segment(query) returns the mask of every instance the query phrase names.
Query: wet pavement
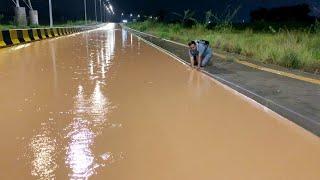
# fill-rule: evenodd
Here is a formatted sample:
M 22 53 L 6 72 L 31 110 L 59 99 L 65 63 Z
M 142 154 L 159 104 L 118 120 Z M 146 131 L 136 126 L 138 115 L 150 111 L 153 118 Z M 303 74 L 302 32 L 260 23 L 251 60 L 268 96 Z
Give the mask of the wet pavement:
M 290 120 L 320 137 L 320 85 L 307 82 L 256 69 L 228 60 L 222 60 L 219 56 L 214 56 L 213 66 L 206 67 L 204 71 L 217 80 L 243 94 L 251 98 Z M 134 33 L 160 47 L 174 54 L 185 62 L 189 62 L 189 59 L 186 47 L 146 34 L 135 31 Z M 319 79 L 320 75 L 312 75 L 308 74 L 307 77 Z M 231 58 L 232 60 L 232 55 L 218 51 Z M 300 75 L 303 73 L 294 73 Z
M 318 180 L 320 176 L 319 166 L 320 158 L 320 142 L 319 138 L 296 125 L 203 74 L 187 67 L 167 55 L 148 45 L 140 39 L 113 24 L 109 24 L 100 29 L 59 38 L 41 41 L 0 50 L 0 138 L 1 146 L 0 179 L 134 179 L 138 180 L 205 179 L 299 179 Z

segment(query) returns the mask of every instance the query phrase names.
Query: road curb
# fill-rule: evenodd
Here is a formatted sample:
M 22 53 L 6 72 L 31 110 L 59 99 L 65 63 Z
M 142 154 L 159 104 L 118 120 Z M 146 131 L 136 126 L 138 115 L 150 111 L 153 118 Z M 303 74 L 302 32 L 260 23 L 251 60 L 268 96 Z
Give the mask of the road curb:
M 15 29 L 5 30 L 0 31 L 0 48 L 3 48 L 21 44 L 26 43 L 28 43 L 45 39 L 59 37 L 90 30 L 101 27 L 104 24 L 97 24 L 99 25 L 89 26 L 67 27 L 42 28 L 19 29 Z

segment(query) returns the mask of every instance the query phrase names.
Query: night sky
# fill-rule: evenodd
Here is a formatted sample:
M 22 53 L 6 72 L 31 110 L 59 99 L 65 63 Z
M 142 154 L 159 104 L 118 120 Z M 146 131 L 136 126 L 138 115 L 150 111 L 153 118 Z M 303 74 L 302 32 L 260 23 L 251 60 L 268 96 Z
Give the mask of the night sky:
M 273 7 L 286 6 L 307 3 L 312 6 L 320 7 L 320 0 L 192 0 L 194 1 L 188 0 L 109 0 L 114 7 L 116 15 L 115 17 L 119 17 L 122 12 L 126 14 L 132 13 L 135 14 L 145 14 L 149 15 L 157 13 L 160 10 L 164 10 L 168 12 L 181 12 L 185 9 L 191 9 L 196 11 L 198 19 L 199 18 L 203 17 L 204 12 L 211 9 L 215 12 L 222 12 L 228 4 L 234 7 L 242 6 L 236 18 L 238 20 L 248 20 L 250 11 L 262 7 L 270 8 Z M 58 21 L 62 22 L 66 20 L 75 20 L 84 19 L 83 6 L 83 0 L 52 0 L 53 4 L 53 8 L 54 18 L 56 22 Z M 39 17 L 40 23 L 44 24 L 48 22 L 48 0 L 31 0 L 35 9 L 39 10 Z M 0 0 L 0 14 L 5 14 L 12 13 L 12 9 L 15 5 L 9 0 Z M 90 19 L 94 19 L 94 0 L 87 0 L 88 7 L 88 14 Z M 21 6 L 25 6 L 21 0 Z M 317 12 L 313 11 L 313 16 Z M 99 0 L 97 0 L 97 4 L 99 4 Z

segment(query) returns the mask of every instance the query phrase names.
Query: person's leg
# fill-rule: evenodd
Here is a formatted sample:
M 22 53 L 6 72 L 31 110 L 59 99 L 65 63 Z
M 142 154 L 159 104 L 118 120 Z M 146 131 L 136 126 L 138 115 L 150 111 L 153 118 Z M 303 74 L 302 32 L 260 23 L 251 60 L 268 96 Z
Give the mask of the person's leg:
M 208 53 L 202 60 L 201 65 L 203 67 L 207 65 L 209 65 L 207 64 L 211 61 L 212 55 L 212 53 Z

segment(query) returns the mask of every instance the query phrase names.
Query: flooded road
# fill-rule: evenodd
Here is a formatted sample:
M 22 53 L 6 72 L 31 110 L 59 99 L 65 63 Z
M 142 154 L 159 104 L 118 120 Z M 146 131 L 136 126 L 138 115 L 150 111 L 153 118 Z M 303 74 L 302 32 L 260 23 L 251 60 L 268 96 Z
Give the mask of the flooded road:
M 0 138 L 1 142 L 0 157 L 0 179 L 88 179 L 137 180 L 172 180 L 253 179 L 289 179 L 320 180 L 320 142 L 319 138 L 225 87 L 204 75 L 183 65 L 124 30 L 109 24 L 105 27 L 92 31 L 0 50 Z

